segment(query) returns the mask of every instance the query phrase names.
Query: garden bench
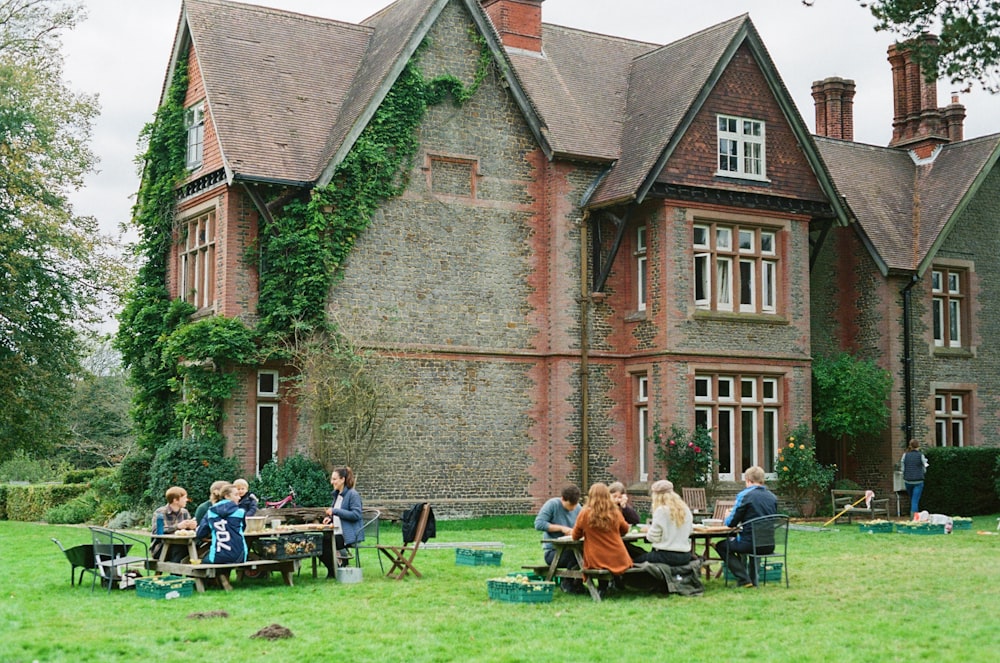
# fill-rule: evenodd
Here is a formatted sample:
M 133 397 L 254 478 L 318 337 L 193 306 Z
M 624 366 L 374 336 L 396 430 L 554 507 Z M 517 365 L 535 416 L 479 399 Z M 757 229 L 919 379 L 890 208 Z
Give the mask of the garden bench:
M 275 560 L 262 559 L 243 562 L 227 564 L 156 562 L 156 571 L 160 573 L 166 573 L 193 578 L 198 592 L 205 592 L 204 579 L 217 578 L 224 590 L 229 591 L 233 588 L 229 580 L 229 573 L 234 570 L 238 572 L 238 577 L 242 578 L 244 571 L 279 571 L 282 575 L 285 585 L 293 587 L 293 576 L 297 566 L 295 559 Z
M 883 518 L 888 520 L 888 498 L 877 499 L 873 498 L 869 507 L 864 506 L 864 501 L 845 512 L 845 516 L 850 525 L 853 515 L 867 515 L 869 519 Z M 861 490 L 832 489 L 831 498 L 834 516 L 839 513 L 865 496 L 866 490 Z

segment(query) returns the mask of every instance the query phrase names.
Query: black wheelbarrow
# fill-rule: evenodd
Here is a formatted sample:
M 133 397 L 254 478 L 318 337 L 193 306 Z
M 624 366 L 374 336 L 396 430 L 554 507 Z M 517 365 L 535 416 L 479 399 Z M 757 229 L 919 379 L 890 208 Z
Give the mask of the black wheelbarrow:
M 82 577 L 85 572 L 96 574 L 94 548 L 92 544 L 82 544 L 74 546 L 68 549 L 64 548 L 60 541 L 54 537 L 50 539 L 57 545 L 71 565 L 71 586 L 78 584 L 82 584 Z M 128 551 L 131 546 L 116 546 L 122 549 L 119 554 L 122 555 L 127 555 Z M 82 569 L 77 580 L 75 572 L 77 568 Z

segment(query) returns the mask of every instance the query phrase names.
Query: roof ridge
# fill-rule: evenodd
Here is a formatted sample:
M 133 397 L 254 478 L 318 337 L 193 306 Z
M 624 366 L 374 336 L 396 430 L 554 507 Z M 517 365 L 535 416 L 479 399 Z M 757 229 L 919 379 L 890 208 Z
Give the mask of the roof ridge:
M 562 31 L 584 34 L 610 41 L 641 45 L 647 45 L 656 49 L 664 45 L 656 42 L 652 42 L 613 35 L 609 35 L 604 33 L 568 26 L 542 22 L 543 28 L 564 30 Z

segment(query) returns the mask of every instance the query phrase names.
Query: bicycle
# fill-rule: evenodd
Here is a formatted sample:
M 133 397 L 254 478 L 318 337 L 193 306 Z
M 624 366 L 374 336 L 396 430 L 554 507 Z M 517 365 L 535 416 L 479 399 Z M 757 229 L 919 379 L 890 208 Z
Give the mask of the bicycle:
M 289 485 L 289 494 L 279 500 L 267 500 L 263 503 L 265 508 L 279 509 L 285 507 L 285 506 L 298 507 L 298 506 L 295 500 L 296 494 L 293 487 Z

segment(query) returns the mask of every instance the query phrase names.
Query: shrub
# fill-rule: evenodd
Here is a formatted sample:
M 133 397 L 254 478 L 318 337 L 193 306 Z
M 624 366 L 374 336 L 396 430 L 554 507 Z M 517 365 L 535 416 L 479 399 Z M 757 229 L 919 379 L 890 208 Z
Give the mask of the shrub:
M 35 483 L 60 481 L 63 475 L 70 469 L 67 463 L 51 458 L 36 458 L 22 449 L 14 451 L 9 458 L 0 465 L 0 482 L 24 482 Z
M 6 517 L 11 520 L 22 521 L 41 521 L 49 509 L 66 503 L 87 491 L 87 486 L 80 484 L 48 484 L 44 485 L 11 485 L 6 487 Z
M 162 502 L 167 489 L 172 486 L 182 486 L 193 496 L 208 496 L 211 483 L 217 480 L 234 481 L 240 471 L 239 464 L 235 458 L 225 456 L 222 441 L 216 438 L 198 437 L 171 440 L 158 449 L 149 470 L 149 494 L 153 502 Z
M 997 469 L 1000 462 L 1000 448 L 988 447 L 930 448 L 923 450 L 929 462 L 925 478 L 925 484 L 920 507 L 934 513 L 965 516 L 991 514 L 1000 511 L 1000 497 L 996 489 L 999 473 Z
M 63 478 L 63 483 L 69 484 L 78 483 L 86 483 L 94 480 L 100 477 L 107 476 L 114 473 L 115 469 L 106 467 L 99 467 L 97 468 L 78 470 L 71 470 L 67 472 Z
M 44 520 L 50 524 L 78 524 L 90 521 L 96 513 L 98 504 L 96 498 L 95 491 L 90 490 L 64 504 L 52 508 L 45 512 Z
M 119 488 L 123 496 L 133 503 L 149 502 L 153 501 L 149 492 L 150 472 L 154 457 L 150 451 L 134 447 L 118 467 Z
M 802 424 L 792 431 L 786 439 L 786 444 L 779 449 L 779 456 L 776 462 L 777 484 L 778 492 L 796 503 L 811 499 L 819 503 L 819 495 L 827 490 L 834 478 L 835 466 L 824 466 L 816 459 L 814 439 L 807 425 Z
M 713 455 L 712 448 L 712 440 L 707 429 L 697 425 L 693 433 L 689 433 L 685 428 L 673 423 L 668 439 L 664 440 L 658 423 L 654 424 L 653 441 L 657 457 L 667 465 L 667 478 L 677 487 L 705 487 L 709 482 Z
M 296 502 L 301 506 L 317 507 L 330 505 L 331 489 L 328 476 L 321 463 L 300 454 L 296 454 L 279 463 L 271 461 L 262 468 L 259 477 L 251 482 L 251 490 L 260 498 L 262 507 L 265 498 L 283 498 L 287 493 L 289 486 L 293 487 L 296 493 Z

